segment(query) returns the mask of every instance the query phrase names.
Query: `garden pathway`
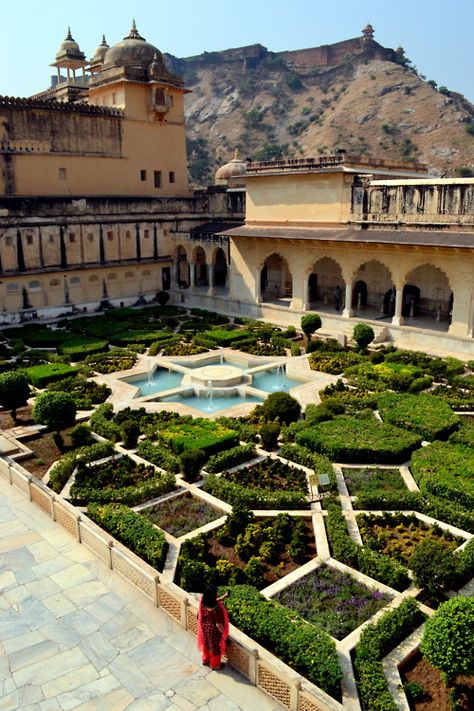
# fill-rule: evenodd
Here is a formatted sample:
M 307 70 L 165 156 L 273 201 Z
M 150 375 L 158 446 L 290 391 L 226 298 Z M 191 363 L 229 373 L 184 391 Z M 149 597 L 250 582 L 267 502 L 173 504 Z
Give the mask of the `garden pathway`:
M 22 494 L 0 478 L 0 709 L 30 711 L 123 711 L 255 711 L 277 711 L 280 707 L 231 668 L 215 673 L 201 666 L 194 639 L 130 585 L 119 577 L 26 499 Z

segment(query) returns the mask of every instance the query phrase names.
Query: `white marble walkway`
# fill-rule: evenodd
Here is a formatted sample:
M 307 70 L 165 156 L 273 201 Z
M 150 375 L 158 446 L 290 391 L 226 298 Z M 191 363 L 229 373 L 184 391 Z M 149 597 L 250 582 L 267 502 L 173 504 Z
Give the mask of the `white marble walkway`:
M 228 667 L 218 673 L 201 666 L 194 639 L 88 551 L 26 499 L 21 493 L 0 479 L 0 709 L 30 711 L 123 711 L 256 711 L 276 711 L 282 708 Z

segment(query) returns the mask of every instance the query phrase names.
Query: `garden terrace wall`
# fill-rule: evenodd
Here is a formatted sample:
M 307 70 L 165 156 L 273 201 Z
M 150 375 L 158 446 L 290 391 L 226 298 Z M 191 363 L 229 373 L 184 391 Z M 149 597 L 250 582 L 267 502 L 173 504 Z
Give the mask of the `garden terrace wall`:
M 185 629 L 197 635 L 197 604 L 194 599 L 190 600 L 182 590 L 172 583 L 163 583 L 159 574 L 66 501 L 59 497 L 41 481 L 37 481 L 18 464 L 6 457 L 0 459 L 0 477 L 25 494 L 34 503 L 110 567 L 142 592 L 145 596 L 169 615 Z M 241 672 L 253 684 L 267 693 L 285 708 L 291 711 L 341 711 L 349 706 L 341 704 L 310 683 L 240 631 L 231 626 L 228 662 Z M 350 708 L 359 709 L 358 702 L 352 698 Z

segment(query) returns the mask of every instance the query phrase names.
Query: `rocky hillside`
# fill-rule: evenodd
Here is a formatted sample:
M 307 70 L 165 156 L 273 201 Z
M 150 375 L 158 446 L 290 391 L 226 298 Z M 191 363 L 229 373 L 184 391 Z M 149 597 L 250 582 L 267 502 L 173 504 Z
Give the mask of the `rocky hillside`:
M 467 175 L 474 170 L 474 106 L 462 96 L 419 75 L 401 50 L 387 50 L 372 41 L 372 51 L 351 51 L 351 45 L 364 41 L 358 38 L 323 48 L 277 54 L 268 51 L 260 45 L 221 52 L 207 53 L 182 60 L 167 56 L 173 70 L 183 73 L 187 86 L 193 91 L 186 97 L 189 167 L 194 184 L 204 184 L 212 180 L 215 169 L 231 158 L 235 148 L 239 148 L 242 156 L 250 156 L 255 160 L 285 157 L 315 156 L 339 149 L 382 157 L 425 163 L 437 175 Z M 331 51 L 338 48 L 324 65 L 320 60 L 320 50 Z M 341 47 L 349 50 L 342 56 Z

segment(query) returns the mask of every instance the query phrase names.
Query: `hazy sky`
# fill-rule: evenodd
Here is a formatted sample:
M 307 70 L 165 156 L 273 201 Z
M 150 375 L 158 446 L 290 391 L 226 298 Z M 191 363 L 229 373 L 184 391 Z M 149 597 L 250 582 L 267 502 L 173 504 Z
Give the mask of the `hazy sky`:
M 0 6 L 0 95 L 27 96 L 46 88 L 54 69 L 49 66 L 70 25 L 74 37 L 88 58 L 93 54 L 104 32 L 109 44 L 114 44 L 128 34 L 133 16 L 143 37 L 163 51 L 181 57 L 259 42 L 272 51 L 301 48 L 336 42 L 360 35 L 360 30 L 369 20 L 375 28 L 375 39 L 382 45 L 395 48 L 400 44 L 421 73 L 474 101 L 474 79 L 472 45 L 474 22 L 474 0 L 398 0 L 391 2 L 380 0 L 236 0 L 141 0 L 135 3 L 123 0 L 83 0 L 76 2 L 52 0 L 2 0 Z

